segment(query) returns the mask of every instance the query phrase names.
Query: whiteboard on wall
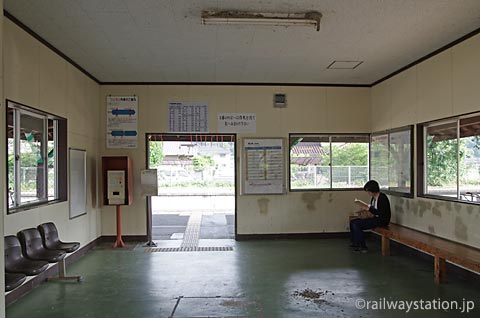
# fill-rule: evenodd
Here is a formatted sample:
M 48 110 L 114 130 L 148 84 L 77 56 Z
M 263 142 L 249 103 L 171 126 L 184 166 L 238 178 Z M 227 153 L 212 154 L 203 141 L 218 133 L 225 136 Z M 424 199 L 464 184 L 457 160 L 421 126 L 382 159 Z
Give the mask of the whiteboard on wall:
M 243 183 L 243 194 L 281 194 L 285 193 L 284 152 L 284 138 L 243 138 L 243 160 L 244 164 Z
M 69 197 L 69 215 L 70 219 L 83 215 L 87 213 L 86 201 L 86 151 L 84 150 L 69 148 L 69 190 L 70 188 Z

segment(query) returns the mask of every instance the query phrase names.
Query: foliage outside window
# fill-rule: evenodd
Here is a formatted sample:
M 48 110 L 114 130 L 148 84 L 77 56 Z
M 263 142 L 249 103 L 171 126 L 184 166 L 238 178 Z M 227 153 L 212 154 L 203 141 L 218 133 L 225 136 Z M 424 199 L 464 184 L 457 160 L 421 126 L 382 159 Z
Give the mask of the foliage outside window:
M 62 199 L 66 200 L 66 120 L 59 118 L 11 101 L 7 101 L 8 108 L 7 115 L 8 189 L 8 203 L 9 213 L 14 212 L 23 208 Z M 59 144 L 59 136 L 63 136 L 61 141 Z M 58 181 L 61 175 L 63 180 Z M 60 143 L 64 147 L 59 147 Z M 59 170 L 63 171 L 59 175 Z
M 466 201 L 480 203 L 480 116 L 477 114 L 473 116 L 453 118 L 449 120 L 418 125 L 422 132 L 423 158 L 425 163 L 422 170 L 424 183 L 421 195 L 441 197 L 448 199 Z
M 410 126 L 389 131 L 375 133 L 371 135 L 370 160 L 370 164 L 371 178 L 377 181 L 385 192 L 410 196 L 413 196 L 412 177 L 412 165 L 413 155 L 412 146 L 413 126 Z
M 328 135 L 312 134 L 308 135 L 300 134 L 291 134 L 289 138 L 290 150 L 290 190 L 297 190 L 320 189 L 335 189 L 362 188 L 368 179 L 369 172 L 368 161 L 368 157 L 369 139 L 368 135 Z

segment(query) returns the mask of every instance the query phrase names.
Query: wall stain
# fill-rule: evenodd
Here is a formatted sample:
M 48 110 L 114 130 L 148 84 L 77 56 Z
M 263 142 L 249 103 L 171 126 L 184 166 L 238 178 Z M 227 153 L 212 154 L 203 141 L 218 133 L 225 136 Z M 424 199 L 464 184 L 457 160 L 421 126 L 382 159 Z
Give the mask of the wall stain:
M 333 201 L 333 193 L 330 192 L 328 196 L 328 203 L 332 203 Z
M 468 214 L 471 215 L 473 213 L 473 209 L 474 209 L 473 205 L 468 205 L 466 208 Z
M 444 202 L 444 207 L 445 207 L 447 211 L 452 211 L 452 202 Z
M 432 207 L 432 214 L 440 218 L 442 217 L 442 213 L 440 209 L 441 205 L 439 202 L 436 202 L 434 205 L 433 209 Z
M 454 207 L 457 212 L 461 212 L 460 211 L 462 207 L 462 205 L 457 203 L 456 204 L 455 202 Z
M 431 210 L 432 206 L 433 205 L 429 202 L 422 201 L 418 202 L 418 206 L 417 210 L 420 218 L 423 218 L 424 213 L 430 210 Z
M 405 202 L 406 210 L 410 210 L 410 200 L 405 200 Z
M 455 237 L 463 241 L 467 241 L 468 240 L 467 227 L 463 221 L 458 215 L 455 220 Z
M 399 204 L 395 204 L 394 208 L 394 212 L 397 213 L 401 213 L 401 214 L 405 213 L 403 206 Z
M 316 210 L 315 209 L 315 201 L 316 201 L 322 198 L 323 192 L 319 192 L 315 193 L 303 193 L 301 198 L 303 202 L 305 202 L 307 210 L 312 211 Z
M 262 214 L 267 214 L 269 210 L 268 207 L 268 205 L 270 201 L 268 198 L 261 198 L 257 200 L 257 203 L 259 207 L 259 212 Z
M 414 201 L 416 202 L 412 202 L 411 206 L 412 204 L 412 206 L 410 211 L 416 216 L 418 213 L 419 206 L 418 205 L 418 201 Z
M 435 227 L 433 225 L 429 225 L 428 228 L 429 233 L 434 234 L 435 234 Z

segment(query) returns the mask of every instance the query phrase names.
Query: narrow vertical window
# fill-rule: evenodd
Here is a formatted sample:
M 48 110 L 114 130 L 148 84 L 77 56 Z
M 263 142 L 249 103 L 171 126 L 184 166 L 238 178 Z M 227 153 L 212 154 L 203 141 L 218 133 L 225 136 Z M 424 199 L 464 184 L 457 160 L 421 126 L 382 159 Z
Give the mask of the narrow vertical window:
M 386 131 L 373 133 L 371 137 L 370 158 L 371 179 L 378 181 L 382 188 L 386 193 L 409 197 L 413 197 L 413 188 L 412 184 L 413 174 L 412 164 L 413 158 L 413 145 L 412 141 L 413 135 L 413 126 L 407 126 Z

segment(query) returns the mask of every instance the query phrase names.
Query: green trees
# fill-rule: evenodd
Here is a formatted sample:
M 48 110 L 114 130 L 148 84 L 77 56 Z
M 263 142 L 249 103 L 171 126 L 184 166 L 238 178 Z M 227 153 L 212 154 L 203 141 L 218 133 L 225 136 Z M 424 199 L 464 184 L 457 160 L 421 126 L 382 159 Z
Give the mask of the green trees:
M 197 155 L 192 159 L 193 165 L 195 171 L 200 171 L 202 175 L 202 179 L 204 179 L 204 172 L 207 168 L 215 166 L 215 162 L 213 158 L 209 155 Z
M 152 168 L 160 166 L 162 162 L 164 157 L 163 150 L 162 142 L 154 141 L 150 141 L 149 144 L 150 160 L 149 164 L 150 168 Z
M 344 143 L 337 145 L 332 143 L 332 165 L 337 166 L 364 166 L 368 165 L 368 149 L 364 143 L 351 143 L 343 144 Z
M 204 171 L 207 167 L 211 167 L 215 166 L 215 162 L 213 159 L 210 155 L 198 155 L 194 157 L 192 161 L 193 161 L 194 170 L 199 171 Z
M 452 184 L 456 184 L 457 180 L 457 139 L 451 139 L 434 142 L 431 137 L 427 141 L 427 162 L 428 168 L 427 181 L 429 186 L 439 186 Z M 473 151 L 467 145 L 467 141 L 464 139 L 459 139 L 460 143 L 458 146 L 458 158 L 460 162 L 471 155 Z M 465 173 L 465 167 L 461 164 L 459 168 L 460 177 Z

